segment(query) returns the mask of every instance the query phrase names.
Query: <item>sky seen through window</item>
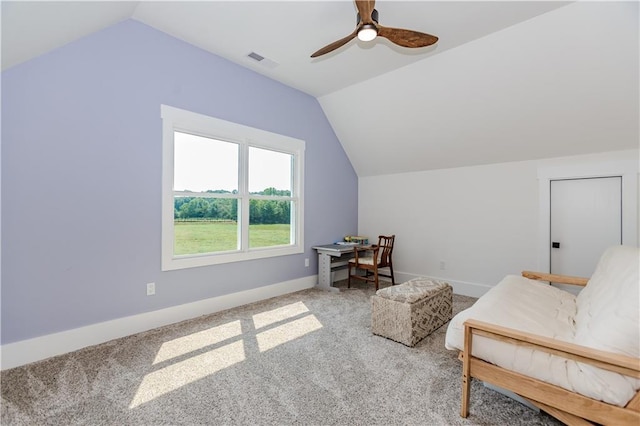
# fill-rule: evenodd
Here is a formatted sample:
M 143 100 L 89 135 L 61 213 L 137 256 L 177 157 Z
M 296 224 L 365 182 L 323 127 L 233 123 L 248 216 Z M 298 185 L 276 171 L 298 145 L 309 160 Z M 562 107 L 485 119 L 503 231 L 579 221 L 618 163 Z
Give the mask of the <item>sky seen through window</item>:
M 238 189 L 238 167 L 239 145 L 235 143 L 218 140 L 211 138 L 193 135 L 175 131 L 174 136 L 174 191 L 206 192 L 208 190 L 225 190 L 231 192 Z M 262 191 L 266 188 L 272 187 L 281 190 L 291 190 L 292 155 L 255 147 L 249 147 L 249 192 L 253 193 Z

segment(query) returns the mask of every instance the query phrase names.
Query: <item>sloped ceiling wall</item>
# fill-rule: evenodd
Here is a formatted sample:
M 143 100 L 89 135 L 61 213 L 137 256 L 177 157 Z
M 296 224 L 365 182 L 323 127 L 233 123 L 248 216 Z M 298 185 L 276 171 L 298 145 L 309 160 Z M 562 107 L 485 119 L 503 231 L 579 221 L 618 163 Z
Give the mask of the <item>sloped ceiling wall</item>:
M 481 164 L 638 148 L 639 133 L 638 2 L 579 2 L 558 9 L 502 31 L 397 70 L 319 98 L 320 103 L 360 177 Z

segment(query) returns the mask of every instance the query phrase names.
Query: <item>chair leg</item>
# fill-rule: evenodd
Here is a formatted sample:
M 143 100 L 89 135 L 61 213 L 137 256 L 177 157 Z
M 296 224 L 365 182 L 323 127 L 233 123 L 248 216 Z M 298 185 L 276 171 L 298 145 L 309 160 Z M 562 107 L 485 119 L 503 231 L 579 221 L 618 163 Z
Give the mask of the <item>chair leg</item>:
M 348 268 L 348 288 L 350 288 L 351 280 L 351 273 L 352 267 L 351 263 L 349 263 Z
M 374 271 L 374 276 L 375 286 L 376 292 L 379 288 L 379 281 L 378 272 L 376 268 Z
M 391 261 L 389 264 L 390 273 L 391 277 L 392 285 L 395 285 L 395 280 L 393 268 Z

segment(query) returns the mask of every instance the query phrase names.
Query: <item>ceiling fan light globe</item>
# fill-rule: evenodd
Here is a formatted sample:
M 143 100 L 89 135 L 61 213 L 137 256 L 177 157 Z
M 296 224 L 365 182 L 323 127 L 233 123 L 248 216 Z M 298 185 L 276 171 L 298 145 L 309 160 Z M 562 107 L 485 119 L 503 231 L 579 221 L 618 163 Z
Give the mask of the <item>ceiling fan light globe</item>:
M 366 42 L 375 39 L 377 36 L 377 30 L 375 26 L 370 24 L 366 24 L 359 30 L 357 35 L 359 40 Z

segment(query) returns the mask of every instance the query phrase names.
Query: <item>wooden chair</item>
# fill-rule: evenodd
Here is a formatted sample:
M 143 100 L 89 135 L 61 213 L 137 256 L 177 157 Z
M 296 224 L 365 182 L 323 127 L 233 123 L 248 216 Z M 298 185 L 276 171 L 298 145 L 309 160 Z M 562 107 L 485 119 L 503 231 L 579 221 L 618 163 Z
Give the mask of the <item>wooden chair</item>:
M 354 258 L 349 260 L 349 273 L 348 286 L 350 289 L 351 279 L 353 278 L 375 283 L 375 289 L 379 290 L 379 276 L 391 278 L 392 285 L 395 285 L 395 281 L 392 262 L 392 257 L 395 235 L 387 236 L 380 235 L 378 241 L 378 245 L 373 245 L 367 250 L 368 254 L 363 256 L 358 252 L 362 251 L 362 247 L 354 247 Z M 382 268 L 389 268 L 390 274 L 383 274 L 378 271 Z M 365 270 L 365 275 L 359 275 L 357 270 Z

